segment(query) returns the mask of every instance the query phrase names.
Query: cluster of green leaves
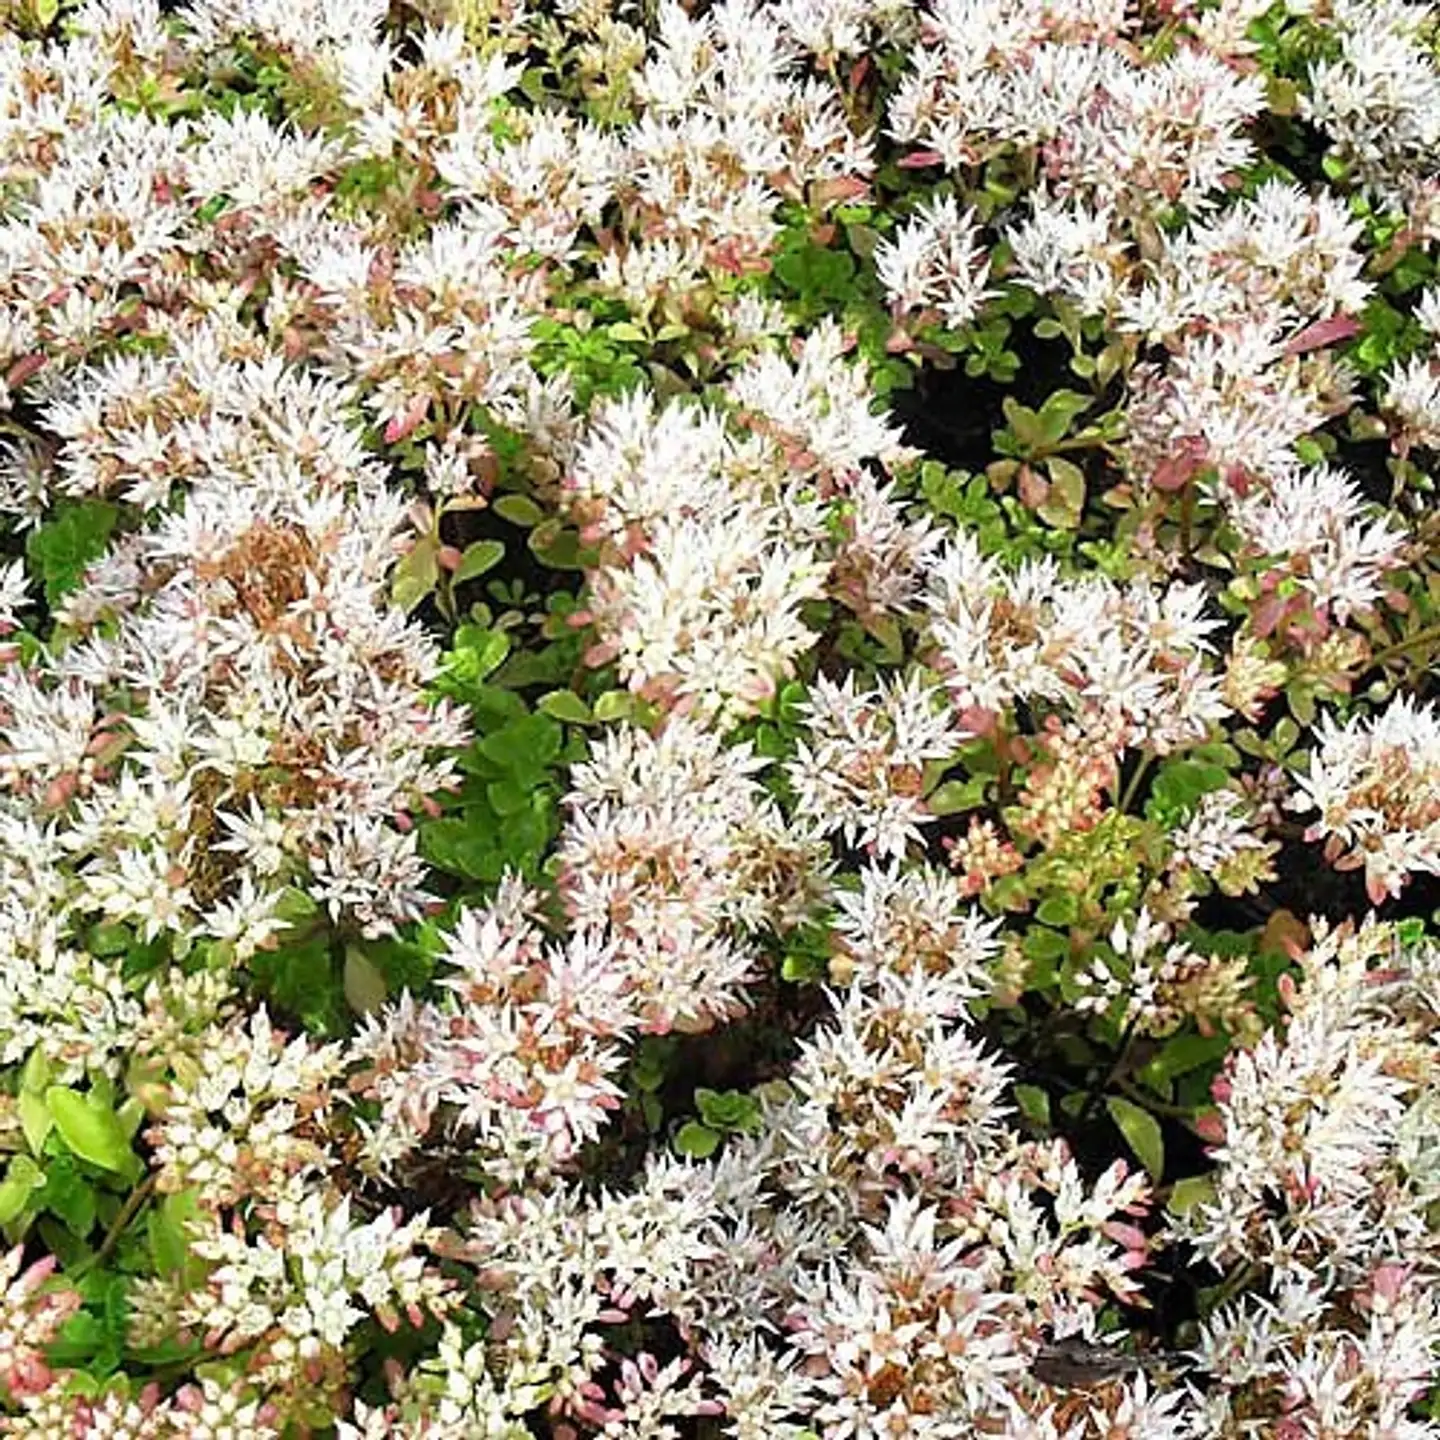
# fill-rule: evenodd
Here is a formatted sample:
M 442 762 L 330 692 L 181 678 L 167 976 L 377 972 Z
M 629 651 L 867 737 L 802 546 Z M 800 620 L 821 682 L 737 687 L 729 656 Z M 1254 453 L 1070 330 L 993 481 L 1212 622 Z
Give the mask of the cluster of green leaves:
M 93 1075 L 81 1086 L 54 1083 L 42 1048 L 37 1047 L 16 1076 L 13 1101 L 20 1124 L 21 1148 L 9 1155 L 0 1184 L 0 1226 L 9 1244 L 36 1237 L 48 1253 L 58 1257 L 84 1304 L 66 1324 L 50 1351 L 52 1362 L 79 1370 L 96 1383 L 120 1371 L 166 1363 L 179 1355 L 135 1350 L 127 1340 L 129 1278 L 135 1274 L 168 1275 L 189 1264 L 182 1224 L 189 1197 L 178 1195 L 155 1201 L 135 1139 L 146 1114 L 138 1098 L 124 1095 L 105 1075 Z
M 52 607 L 82 582 L 86 568 L 102 556 L 120 517 L 119 507 L 108 502 L 92 499 L 78 502 L 62 502 L 55 507 L 52 516 L 30 533 L 26 543 L 26 556 L 33 574 L 41 580 L 46 605 Z
M 495 884 L 508 869 L 536 880 L 558 829 L 558 802 L 563 792 L 565 769 L 587 752 L 582 732 L 548 712 L 558 710 L 580 724 L 589 720 L 589 707 L 569 690 L 553 691 L 535 708 L 496 677 L 510 653 L 510 639 L 503 630 L 461 625 L 437 686 L 441 692 L 468 704 L 478 737 L 457 758 L 465 780 L 458 792 L 442 799 L 439 815 L 420 822 L 421 852 L 441 872 L 486 886 Z
M 889 352 L 888 344 L 894 327 L 870 259 L 878 242 L 894 226 L 894 218 L 870 203 L 838 206 L 832 217 L 822 222 L 802 206 L 783 207 L 783 225 L 766 285 L 769 294 L 784 303 L 787 313 L 800 328 L 808 328 L 824 317 L 834 318 L 855 341 L 857 353 L 864 358 L 874 393 L 881 398 L 913 384 L 914 364 Z
M 308 895 L 296 887 L 288 890 L 278 913 L 290 923 L 273 948 L 258 950 L 246 964 L 249 988 L 284 1020 L 318 1036 L 335 1038 L 350 1032 L 356 1015 L 366 1013 L 405 989 L 418 994 L 433 975 L 442 946 L 441 933 L 433 922 L 419 924 L 400 937 L 372 940 L 337 928 Z

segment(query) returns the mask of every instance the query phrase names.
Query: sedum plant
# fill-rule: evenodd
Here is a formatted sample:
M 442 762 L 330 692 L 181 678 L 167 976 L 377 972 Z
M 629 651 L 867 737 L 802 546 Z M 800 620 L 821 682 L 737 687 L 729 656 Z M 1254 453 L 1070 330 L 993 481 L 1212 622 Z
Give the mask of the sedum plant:
M 0 19 L 0 1435 L 253 1440 L 895 1440 L 1437 1436 L 1436 992 L 1440 803 L 1433 665 L 1440 629 L 1433 463 L 1440 441 L 1436 24 L 1411 0 L 1141 5 L 1010 0 L 291 0 L 25 0 Z

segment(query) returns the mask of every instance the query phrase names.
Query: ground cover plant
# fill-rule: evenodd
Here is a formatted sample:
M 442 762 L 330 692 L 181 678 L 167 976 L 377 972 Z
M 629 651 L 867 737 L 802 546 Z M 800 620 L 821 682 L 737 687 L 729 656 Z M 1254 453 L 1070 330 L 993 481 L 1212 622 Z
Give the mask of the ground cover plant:
M 988 1436 L 1075 1440 L 1440 1436 L 1440 725 L 1433 671 L 1440 640 L 1440 27 L 1404 0 L 723 0 L 189 0 L 2 0 L 0 130 L 0 1435 L 48 1437 L 872 1440 Z

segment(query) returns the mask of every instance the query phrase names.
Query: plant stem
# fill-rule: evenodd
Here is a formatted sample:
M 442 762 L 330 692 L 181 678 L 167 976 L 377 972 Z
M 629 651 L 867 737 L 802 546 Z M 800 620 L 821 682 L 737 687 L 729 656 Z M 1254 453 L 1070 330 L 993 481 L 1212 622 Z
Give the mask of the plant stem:
M 80 1267 L 80 1274 L 102 1265 L 114 1251 L 123 1233 L 154 1190 L 157 1176 L 153 1173 L 132 1190 L 105 1235 L 99 1248 L 87 1263 Z
M 1154 757 L 1150 749 L 1144 750 L 1135 770 L 1121 793 L 1117 802 L 1117 808 L 1122 813 L 1126 812 L 1138 793 L 1142 781 L 1147 774 Z
M 1077 1124 L 1082 1126 L 1090 1119 L 1107 1092 L 1119 1079 L 1129 1063 L 1137 1029 L 1138 1018 L 1129 1023 L 1121 1037 L 1120 1050 L 1112 1067 L 1099 1086 L 1092 1091 L 1077 1120 Z
M 1117 1087 L 1122 1094 L 1144 1108 L 1160 1115 L 1189 1122 L 1195 1118 L 1193 1109 L 1161 1101 L 1157 1097 L 1126 1080 L 1118 1080 Z
M 1429 645 L 1440 643 L 1440 626 L 1433 626 L 1421 630 L 1401 641 L 1386 647 L 1371 656 L 1370 668 L 1379 668 L 1391 659 L 1417 649 L 1421 649 Z
M 1233 1298 L 1248 1284 L 1261 1273 L 1261 1268 L 1256 1262 L 1240 1261 L 1226 1278 L 1210 1300 L 1207 1313 L 1213 1314 L 1224 1304 Z

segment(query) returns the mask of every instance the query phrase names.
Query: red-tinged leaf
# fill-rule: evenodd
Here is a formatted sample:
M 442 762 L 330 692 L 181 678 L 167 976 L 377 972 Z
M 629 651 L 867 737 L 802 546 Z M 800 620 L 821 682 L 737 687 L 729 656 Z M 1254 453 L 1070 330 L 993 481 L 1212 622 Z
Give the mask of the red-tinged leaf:
M 1287 356 L 1294 357 L 1353 337 L 1363 328 L 1359 320 L 1352 316 L 1340 314 L 1313 323 L 1303 329 L 1288 342 L 1285 352 Z
M 1027 464 L 1022 464 L 1017 474 L 1017 493 L 1023 505 L 1032 510 L 1037 510 L 1045 503 L 1049 495 L 1050 486 L 1048 481 Z
M 898 161 L 899 168 L 906 169 L 917 169 L 937 165 L 941 163 L 942 158 L 938 151 L 931 150 L 914 152 Z
M 867 194 L 869 188 L 866 182 L 858 177 L 848 176 L 813 183 L 811 187 L 811 200 L 817 207 L 826 208 L 833 204 L 855 199 Z
M 43 353 L 35 352 L 14 362 L 6 373 L 5 382 L 8 387 L 13 389 L 18 388 L 40 371 L 47 364 L 47 357 Z
M 1203 460 L 1189 444 L 1179 452 L 1161 461 L 1152 474 L 1151 481 L 1154 488 L 1163 492 L 1177 492 L 1185 487 L 1202 466 Z
M 430 405 L 430 396 L 421 396 L 411 403 L 405 411 L 391 419 L 386 426 L 383 437 L 386 444 L 394 444 L 408 437 L 424 421 Z

